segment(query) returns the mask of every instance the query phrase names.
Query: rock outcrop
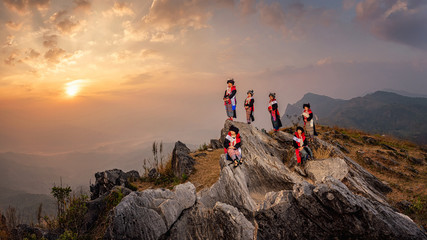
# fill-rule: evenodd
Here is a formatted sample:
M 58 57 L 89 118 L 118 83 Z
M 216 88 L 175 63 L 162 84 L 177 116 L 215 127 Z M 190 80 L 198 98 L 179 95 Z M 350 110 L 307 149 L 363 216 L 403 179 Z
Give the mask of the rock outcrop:
M 194 185 L 189 183 L 176 186 L 173 191 L 162 189 L 151 189 L 140 192 L 133 192 L 124 198 L 116 208 L 112 212 L 109 220 L 110 224 L 105 235 L 104 239 L 158 239 L 170 229 L 180 216 L 183 211 L 193 206 L 196 201 L 196 193 Z
M 95 175 L 96 180 L 95 184 L 90 186 L 91 195 L 91 199 L 93 200 L 107 193 L 116 186 L 121 186 L 125 187 L 128 183 L 128 179 L 138 179 L 140 176 L 138 172 L 136 171 L 123 172 L 123 171 L 118 169 L 115 169 L 102 172 L 97 172 Z
M 133 192 L 124 198 L 111 213 L 108 229 L 104 239 L 427 239 L 427 235 L 408 217 L 392 209 L 386 201 L 385 196 L 391 189 L 347 156 L 336 146 L 317 139 L 313 143 L 313 148 L 322 148 L 331 152 L 327 158 L 310 161 L 300 172 L 294 167 L 295 155 L 292 145 L 292 135 L 284 132 L 275 133 L 271 136 L 247 124 L 236 122 L 226 121 L 224 128 L 221 132 L 221 137 L 225 135 L 232 124 L 239 127 L 242 141 L 243 164 L 235 169 L 223 156 L 218 160 L 221 167 L 220 177 L 214 185 L 197 193 L 191 183 L 180 184 L 172 191 L 161 189 L 151 189 L 140 192 Z
M 172 157 L 171 161 L 172 167 L 173 172 L 176 177 L 181 178 L 183 174 L 189 175 L 194 171 L 194 167 L 195 161 L 189 154 L 190 153 L 190 149 L 183 143 L 179 141 L 175 143 L 175 146 L 172 153 Z

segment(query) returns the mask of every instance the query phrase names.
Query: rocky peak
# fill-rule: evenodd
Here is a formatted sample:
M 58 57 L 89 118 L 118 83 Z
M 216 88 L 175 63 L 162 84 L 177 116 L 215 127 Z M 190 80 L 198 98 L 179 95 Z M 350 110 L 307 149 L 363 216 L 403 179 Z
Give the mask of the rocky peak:
M 197 193 L 191 183 L 179 185 L 172 191 L 161 189 L 151 189 L 140 192 L 134 192 L 125 197 L 111 213 L 108 229 L 104 239 L 334 239 L 427 239 L 426 234 L 408 217 L 392 209 L 385 200 L 385 194 L 390 191 L 389 187 L 364 169 L 336 147 L 319 139 L 313 141 L 313 147 L 332 149 L 328 158 L 311 161 L 302 170 L 295 167 L 294 151 L 292 145 L 292 135 L 282 132 L 275 133 L 271 136 L 245 123 L 226 121 L 221 133 L 222 140 L 232 123 L 239 128 L 242 140 L 243 164 L 235 169 L 223 155 L 219 160 L 221 170 L 219 179 L 214 185 Z

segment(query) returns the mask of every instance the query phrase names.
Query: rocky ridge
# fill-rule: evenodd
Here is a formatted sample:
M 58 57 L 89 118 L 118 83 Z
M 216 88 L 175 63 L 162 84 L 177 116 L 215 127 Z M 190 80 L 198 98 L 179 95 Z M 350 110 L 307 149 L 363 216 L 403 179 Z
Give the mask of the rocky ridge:
M 243 143 L 242 148 L 245 163 L 237 168 L 233 168 L 223 155 L 219 161 L 221 171 L 219 180 L 210 188 L 197 192 L 191 182 L 176 186 L 173 191 L 162 189 L 151 189 L 140 192 L 130 192 L 110 213 L 107 230 L 103 239 L 328 239 L 332 238 L 345 239 L 427 239 L 426 233 L 418 228 L 410 218 L 393 210 L 385 200 L 385 194 L 391 191 L 389 187 L 348 157 L 337 147 L 319 139 L 313 141 L 313 147 L 330 149 L 330 157 L 309 162 L 303 170 L 293 165 L 295 161 L 292 146 L 292 135 L 282 132 L 275 133 L 271 136 L 260 131 L 252 126 L 243 123 L 226 121 L 224 128 L 221 132 L 221 136 L 225 135 L 232 123 L 239 128 Z

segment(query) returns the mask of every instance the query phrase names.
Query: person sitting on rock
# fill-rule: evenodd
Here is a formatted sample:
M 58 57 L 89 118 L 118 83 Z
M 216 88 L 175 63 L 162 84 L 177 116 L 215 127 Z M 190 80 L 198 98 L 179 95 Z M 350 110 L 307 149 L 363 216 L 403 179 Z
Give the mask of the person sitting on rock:
M 234 167 L 237 167 L 240 163 L 241 165 L 241 156 L 242 158 L 241 149 L 241 140 L 238 128 L 232 125 L 229 130 L 229 131 L 224 140 L 224 150 L 227 155 L 227 159 L 229 159 L 234 162 Z
M 278 106 L 277 102 L 275 98 L 276 94 L 274 93 L 270 93 L 269 96 L 270 99 L 269 104 L 268 110 L 270 113 L 273 126 L 275 132 L 279 131 L 280 127 L 282 127 L 282 125 L 279 112 L 278 110 Z
M 307 104 L 303 104 L 303 109 L 304 109 L 302 114 L 304 122 L 304 126 L 310 138 L 314 137 L 312 136 L 317 136 L 317 134 L 315 130 L 314 118 L 312 117 L 314 116 L 312 110 L 310 109 L 310 105 L 308 102 Z
M 302 165 L 305 161 L 309 159 L 313 159 L 313 154 L 310 148 L 308 147 L 306 138 L 304 133 L 304 129 L 303 128 L 299 126 L 297 128 L 293 138 L 293 145 L 295 149 L 298 164 Z
M 233 79 L 228 79 L 227 82 L 227 88 L 224 94 L 224 98 L 223 98 L 226 111 L 229 120 L 233 121 L 233 118 L 236 118 L 236 95 L 237 91 L 235 86 L 234 85 L 235 83 Z
M 245 104 L 244 104 L 246 112 L 247 123 L 250 124 L 254 121 L 254 115 L 253 117 L 254 107 L 254 100 L 253 96 L 254 92 L 253 90 L 249 90 L 247 93 L 248 95 L 246 99 L 245 100 Z

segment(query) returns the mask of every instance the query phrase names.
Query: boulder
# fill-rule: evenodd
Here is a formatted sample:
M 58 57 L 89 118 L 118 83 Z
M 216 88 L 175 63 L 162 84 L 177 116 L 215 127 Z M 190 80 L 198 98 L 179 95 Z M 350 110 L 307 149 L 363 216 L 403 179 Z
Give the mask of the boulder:
M 121 201 L 113 210 L 109 218 L 110 223 L 105 234 L 104 239 L 158 239 L 170 229 L 180 216 L 183 211 L 192 207 L 196 201 L 196 193 L 194 185 L 189 183 L 176 186 L 172 191 L 164 189 L 149 189 L 142 192 L 132 192 Z
M 368 136 L 362 136 L 362 139 L 364 143 L 372 145 L 378 145 L 379 143 L 380 142 L 376 139 Z
M 171 158 L 172 168 L 173 172 L 176 177 L 181 178 L 183 174 L 190 175 L 194 170 L 194 164 L 196 163 L 194 159 L 189 155 L 190 153 L 190 149 L 183 143 L 179 141 L 175 143 L 175 146 L 172 153 L 172 160 Z
M 379 203 L 354 194 L 342 183 L 332 177 L 326 177 L 323 182 L 315 186 L 305 182 L 296 184 L 293 190 L 285 190 L 267 194 L 263 204 L 255 216 L 258 226 L 257 239 L 427 239 L 425 233 L 420 230 L 409 217 L 394 211 L 389 207 Z
M 339 158 L 330 158 L 328 159 L 312 161 L 307 162 L 306 167 L 305 165 L 305 170 L 307 174 L 315 183 L 320 183 L 326 176 L 331 176 L 341 181 L 345 177 L 346 177 L 349 171 L 349 167 L 343 159 Z
M 223 147 L 221 143 L 218 139 L 212 139 L 211 138 L 210 143 L 212 149 L 218 149 L 223 148 Z
M 138 172 L 134 170 L 125 173 L 121 170 L 117 169 L 112 170 L 108 170 L 103 172 L 97 172 L 95 175 L 96 180 L 94 185 L 90 186 L 91 195 L 91 199 L 93 200 L 107 193 L 116 186 L 123 186 L 123 187 L 127 185 L 129 180 L 141 178 Z
M 198 204 L 184 213 L 174 225 L 171 230 L 161 237 L 161 239 L 172 239 L 176 240 L 193 239 L 233 239 L 240 240 L 253 239 L 255 232 L 255 228 L 253 224 L 245 218 L 245 216 L 234 207 L 230 205 L 221 202 L 217 202 L 213 208 L 205 208 L 202 204 Z

